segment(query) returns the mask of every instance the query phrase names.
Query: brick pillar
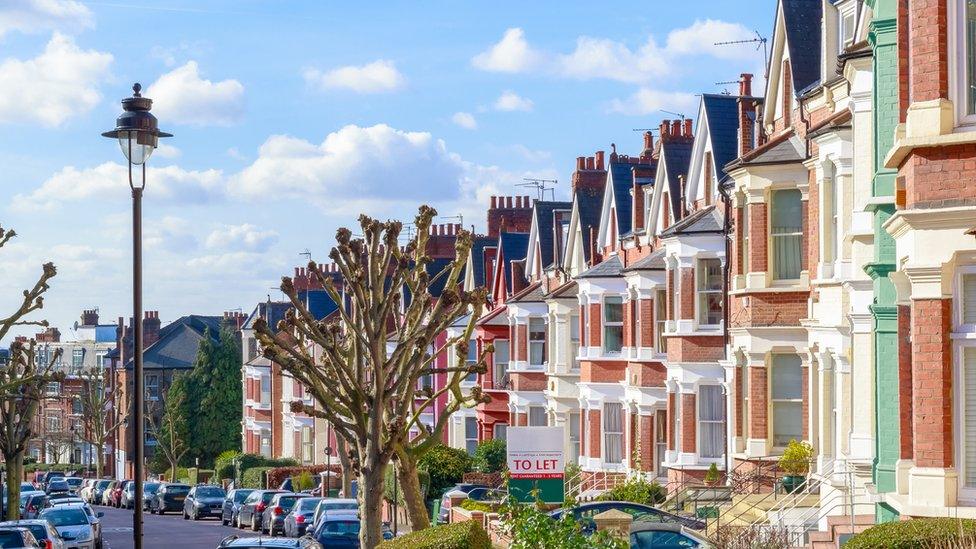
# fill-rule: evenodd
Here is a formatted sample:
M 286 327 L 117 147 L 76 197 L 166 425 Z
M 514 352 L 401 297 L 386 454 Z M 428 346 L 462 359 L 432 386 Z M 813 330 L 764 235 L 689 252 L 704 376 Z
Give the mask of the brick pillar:
M 641 470 L 647 472 L 652 471 L 654 466 L 654 452 L 655 444 L 654 419 L 654 415 L 639 415 L 639 429 L 638 433 L 640 444 L 640 448 Z
M 819 241 L 820 233 L 817 221 L 819 212 L 815 201 L 811 207 L 811 200 L 816 201 L 817 186 L 815 180 L 810 186 L 810 194 L 801 200 L 801 246 L 800 250 L 801 262 L 801 271 L 808 271 L 811 265 L 815 265 L 819 259 Z M 809 174 L 810 179 L 816 179 L 815 171 L 810 171 Z M 812 225 L 816 230 L 810 231 L 811 224 L 810 219 L 816 220 Z
M 759 439 L 768 439 L 768 434 L 767 407 L 768 407 L 767 386 L 768 371 L 765 365 L 749 366 L 749 393 L 750 438 Z
M 733 385 L 732 389 L 733 393 L 732 397 L 734 405 L 734 416 L 733 420 L 735 428 L 734 431 L 735 436 L 743 437 L 743 423 L 741 419 L 743 416 L 743 407 L 744 405 L 742 389 L 742 369 L 737 366 L 732 369 L 733 373 Z
M 749 213 L 749 272 L 764 272 L 768 271 L 767 237 L 766 227 L 767 223 L 767 205 L 764 203 L 751 203 L 746 206 L 750 208 Z
M 666 297 L 667 303 L 666 312 L 668 320 L 676 320 L 674 317 L 674 305 L 675 271 L 669 268 L 667 271 L 666 288 Z
M 633 347 L 632 331 L 634 326 L 633 320 L 634 300 L 629 299 L 624 302 L 622 307 L 623 317 L 623 337 L 622 346 L 628 348 Z
M 681 319 L 694 319 L 695 309 L 695 281 L 694 268 L 690 267 L 682 267 L 680 270 L 681 283 L 680 281 L 680 307 Z
M 912 102 L 927 101 L 948 98 L 948 41 L 947 2 L 940 0 L 914 0 L 909 3 L 908 11 L 910 39 L 909 44 L 909 87 Z
M 589 409 L 586 415 L 588 423 L 587 436 L 588 434 L 587 456 L 593 458 L 600 458 L 602 446 L 601 445 L 601 411 L 597 409 Z
M 593 303 L 589 305 L 589 340 L 588 345 L 594 347 L 600 346 L 602 344 L 601 331 L 602 320 L 601 315 L 601 307 L 600 303 Z
M 668 392 L 667 411 L 667 419 L 666 423 L 667 427 L 667 446 L 668 450 L 675 450 L 676 433 L 674 427 L 674 418 L 676 414 L 676 394 L 672 392 Z
M 913 460 L 913 430 L 912 426 L 913 416 L 912 398 L 913 390 L 912 363 L 911 312 L 911 307 L 907 305 L 898 305 L 897 310 L 897 353 L 898 357 L 899 423 L 900 435 L 899 458 L 905 460 Z
M 696 452 L 697 428 L 697 420 L 696 397 L 695 393 L 681 393 L 681 414 L 682 446 L 681 451 L 687 453 L 692 453 Z
M 516 347 L 516 360 L 521 361 L 528 361 L 528 348 L 527 325 L 523 324 L 517 324 L 515 327 L 515 333 L 516 337 L 514 342 L 512 342 Z
M 913 393 L 912 397 L 914 437 L 913 455 L 916 467 L 948 468 L 953 466 L 952 364 L 950 346 L 951 299 L 917 299 L 912 301 L 912 367 Z
M 748 261 L 748 258 L 741 258 L 743 236 L 742 232 L 743 218 L 743 208 L 748 207 L 744 204 L 740 207 L 736 207 L 732 208 L 733 220 L 735 235 L 733 243 L 733 251 L 731 259 L 731 271 L 733 275 L 741 275 L 745 273 L 744 264 L 743 260 Z
M 639 302 L 640 328 L 639 339 L 637 343 L 638 347 L 650 348 L 654 346 L 655 339 L 654 304 L 654 299 L 641 299 Z

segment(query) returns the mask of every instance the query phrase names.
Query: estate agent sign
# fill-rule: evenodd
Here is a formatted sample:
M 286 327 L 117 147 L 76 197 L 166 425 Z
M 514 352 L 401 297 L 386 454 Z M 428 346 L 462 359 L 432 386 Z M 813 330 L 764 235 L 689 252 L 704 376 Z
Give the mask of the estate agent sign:
M 537 498 L 546 503 L 562 503 L 564 499 L 564 427 L 508 427 L 507 432 L 507 462 L 510 475 L 509 492 L 516 500 L 524 502 L 534 502 L 537 496 L 531 492 L 538 490 Z

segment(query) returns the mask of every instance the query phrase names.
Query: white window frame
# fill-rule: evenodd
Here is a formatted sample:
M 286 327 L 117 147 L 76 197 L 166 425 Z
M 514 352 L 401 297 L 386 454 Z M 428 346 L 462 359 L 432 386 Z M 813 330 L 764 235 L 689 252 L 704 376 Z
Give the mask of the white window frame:
M 654 327 L 655 331 L 654 336 L 654 348 L 658 354 L 667 354 L 666 340 L 664 336 L 667 330 L 667 290 L 658 290 L 655 292 L 654 317 Z
M 706 456 L 702 454 L 701 450 L 703 446 L 702 442 L 704 438 L 705 424 L 717 427 L 723 435 L 723 441 L 727 442 L 724 435 L 725 431 L 726 419 L 712 420 L 705 420 L 702 411 L 702 404 L 704 400 L 701 396 L 701 387 L 714 387 L 718 389 L 721 400 L 721 405 L 722 415 L 725 416 L 727 403 L 727 398 L 720 384 L 709 383 L 699 385 L 696 397 L 696 417 L 698 424 L 696 446 L 699 455 L 702 459 L 709 460 L 718 460 L 725 456 L 726 443 L 721 446 L 722 450 L 720 454 L 716 456 Z
M 272 444 L 271 435 L 260 434 L 259 437 L 259 454 L 265 457 L 272 457 Z
M 494 389 L 503 389 L 508 385 L 509 367 L 511 360 L 511 340 L 500 338 L 493 340 L 494 350 L 492 360 L 492 380 Z M 500 342 L 505 342 L 508 354 L 507 361 L 503 362 L 496 361 Z M 504 372 L 499 373 L 499 365 L 504 365 Z
M 581 411 L 577 411 L 569 412 L 567 421 L 568 421 L 567 433 L 570 449 L 570 458 L 569 463 L 578 463 L 580 455 L 582 457 L 582 444 Z M 574 432 L 575 425 L 575 434 Z
M 569 367 L 570 371 L 576 372 L 580 369 L 579 352 L 582 341 L 580 315 L 576 313 L 571 313 L 569 319 L 570 323 L 569 330 L 569 340 L 570 354 Z M 573 334 L 574 329 L 576 331 L 575 338 Z
M 966 56 L 967 46 L 966 41 L 965 18 L 966 0 L 945 0 L 949 3 L 947 12 L 948 26 L 947 44 L 949 51 L 948 59 L 949 91 L 950 99 L 953 103 L 955 123 L 955 131 L 976 131 L 976 113 L 967 114 L 967 82 L 968 78 Z
M 777 193 L 791 191 L 798 193 L 800 197 L 800 205 L 802 213 L 803 196 L 801 191 L 794 187 L 783 187 L 770 190 L 767 226 L 767 245 L 768 255 L 767 259 L 770 279 L 777 283 L 794 283 L 802 279 L 803 265 L 803 229 L 802 220 L 798 231 L 773 234 L 773 225 L 774 211 L 777 206 L 775 198 Z M 799 237 L 799 245 L 797 278 L 777 278 L 778 265 L 776 261 L 776 254 L 777 238 L 784 239 L 790 237 Z
M 624 330 L 624 309 L 623 305 L 625 301 L 625 297 L 621 295 L 604 295 L 601 304 L 601 349 L 605 355 L 615 356 L 621 354 L 623 348 Z M 620 299 L 621 320 L 612 322 L 607 321 L 607 303 L 608 299 Z M 617 328 L 618 326 L 620 330 L 620 341 L 621 349 L 613 351 L 607 348 L 607 339 L 606 334 L 607 328 Z
M 739 257 L 741 261 L 741 270 L 744 275 L 750 273 L 750 262 L 749 249 L 750 243 L 749 232 L 750 216 L 748 199 L 742 193 L 742 215 L 741 217 L 742 221 L 740 229 L 741 233 Z
M 271 377 L 271 373 L 269 371 L 267 374 L 261 373 L 259 379 L 259 403 L 263 406 L 270 406 L 272 397 L 273 390 Z M 265 378 L 267 382 L 268 387 L 266 392 L 264 386 Z
M 146 400 L 151 401 L 159 401 L 159 375 L 157 374 L 150 373 L 145 375 L 144 384 L 144 388 L 146 395 Z M 153 382 L 149 383 L 151 379 Z
M 529 366 L 535 368 L 544 368 L 548 361 L 546 343 L 547 323 L 545 317 L 530 317 L 526 325 L 527 345 L 528 357 Z M 542 335 L 541 339 L 537 338 L 533 338 L 533 332 L 532 327 L 533 323 L 541 323 L 542 327 Z M 536 363 L 532 362 L 533 358 L 533 354 L 532 349 L 535 347 L 541 347 L 541 362 Z
M 312 434 L 312 428 L 306 425 L 301 427 L 301 450 L 302 462 L 305 464 L 309 464 L 313 462 L 314 456 L 314 438 Z
M 53 415 L 47 415 L 45 425 L 48 433 L 61 433 L 63 425 L 62 424 L 61 417 L 55 414 Z
M 493 435 L 493 439 L 499 439 L 507 441 L 507 433 L 508 423 L 494 423 L 492 429 Z M 499 431 L 501 431 L 505 434 L 503 436 L 499 436 Z
M 51 381 L 46 384 L 45 393 L 48 396 L 59 396 L 61 393 L 61 383 L 56 381 Z
M 801 357 L 795 353 L 779 353 L 770 355 L 768 364 L 766 366 L 768 369 L 768 413 L 769 439 L 774 448 L 785 448 L 786 444 L 780 445 L 776 445 L 775 440 L 776 436 L 775 413 L 775 407 L 777 402 L 782 403 L 792 403 L 800 405 L 800 432 L 797 436 L 797 440 L 801 442 L 803 435 L 803 425 L 806 419 L 803 415 L 802 406 L 804 395 L 801 388 L 800 398 L 788 399 L 773 399 L 773 392 L 774 385 L 773 378 L 776 374 L 777 367 L 774 360 L 778 356 L 796 356 L 800 361 L 800 382 L 802 388 L 803 370 L 805 368 Z
M 469 454 L 473 456 L 478 444 L 478 428 L 477 417 L 472 415 L 463 417 L 463 424 L 465 449 Z M 469 431 L 468 427 L 473 421 L 473 433 Z
M 976 276 L 976 265 L 958 266 L 953 286 L 956 294 L 960 298 L 953 301 L 953 331 L 951 335 L 953 346 L 953 409 L 954 439 L 957 443 L 954 449 L 958 474 L 958 497 L 961 503 L 976 504 L 976 487 L 966 487 L 966 420 L 964 406 L 967 393 L 965 379 L 965 351 L 976 349 L 976 323 L 965 323 L 964 281 L 965 276 Z
M 631 325 L 632 341 L 632 345 L 635 351 L 643 347 L 641 333 L 642 317 L 640 309 L 641 304 L 640 299 L 639 292 L 635 291 L 630 296 Z
M 704 266 L 710 262 L 717 262 L 720 273 L 724 267 L 720 258 L 709 257 L 705 257 L 696 259 L 695 266 L 695 319 L 696 325 L 700 328 L 717 328 L 721 326 L 722 319 L 720 318 L 718 323 L 710 324 L 702 322 L 703 318 L 702 315 L 707 313 L 702 309 L 702 301 L 703 297 L 709 294 L 716 294 L 722 297 L 723 293 L 723 288 L 713 289 L 702 289 L 702 286 Z
M 528 426 L 548 426 L 548 418 L 546 412 L 545 406 L 529 406 L 527 412 L 527 416 L 526 420 Z M 541 413 L 542 418 L 542 423 L 537 422 L 533 422 L 533 413 L 537 414 Z M 538 420 L 538 417 L 535 419 Z
M 623 404 L 619 402 L 604 402 L 601 410 L 602 436 L 603 443 L 601 449 L 602 459 L 605 465 L 623 465 L 626 460 L 626 449 L 624 435 L 626 428 L 626 423 Z M 619 407 L 620 431 L 611 431 L 608 426 L 608 420 L 611 416 L 607 408 L 612 406 Z M 610 461 L 608 454 L 608 450 L 614 441 L 619 441 L 619 447 L 620 461 Z
M 654 470 L 657 477 L 666 477 L 667 473 L 664 464 L 667 459 L 667 411 L 666 410 L 656 410 L 653 414 L 655 433 L 654 447 L 655 451 L 654 460 Z

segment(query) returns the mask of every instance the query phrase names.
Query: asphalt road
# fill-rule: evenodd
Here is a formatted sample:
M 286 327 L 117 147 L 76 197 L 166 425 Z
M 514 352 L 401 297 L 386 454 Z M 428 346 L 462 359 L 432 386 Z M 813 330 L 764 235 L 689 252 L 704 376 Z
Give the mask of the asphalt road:
M 249 536 L 250 532 L 222 526 L 219 520 L 208 518 L 197 521 L 184 521 L 178 513 L 168 513 L 162 516 L 154 515 L 144 512 L 144 549 L 215 549 L 221 540 L 232 534 Z M 101 506 L 94 506 L 95 511 L 104 513 L 102 521 L 104 549 L 130 549 L 134 548 L 132 525 L 133 511 Z

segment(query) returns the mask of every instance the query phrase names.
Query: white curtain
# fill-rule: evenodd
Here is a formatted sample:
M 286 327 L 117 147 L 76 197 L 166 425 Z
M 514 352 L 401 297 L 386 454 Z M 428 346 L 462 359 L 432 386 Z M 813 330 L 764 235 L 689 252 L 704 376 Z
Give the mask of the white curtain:
M 701 447 L 699 452 L 701 457 L 710 458 L 720 458 L 724 453 L 724 443 L 725 399 L 720 386 L 714 385 L 704 385 L 699 387 L 699 424 L 701 429 L 700 436 Z
M 623 411 L 621 403 L 606 403 L 603 410 L 604 414 L 604 459 L 606 463 L 621 463 L 623 451 Z

